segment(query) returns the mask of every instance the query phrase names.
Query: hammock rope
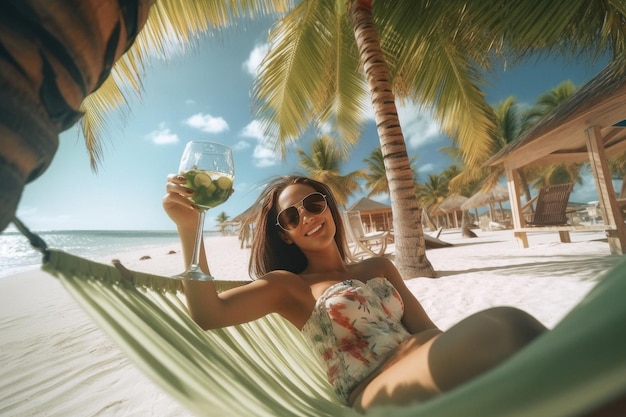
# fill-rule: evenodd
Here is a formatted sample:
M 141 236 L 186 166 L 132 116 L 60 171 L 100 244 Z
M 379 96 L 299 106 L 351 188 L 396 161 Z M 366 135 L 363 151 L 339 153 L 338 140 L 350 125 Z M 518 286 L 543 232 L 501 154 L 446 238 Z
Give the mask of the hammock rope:
M 90 316 L 148 376 L 197 416 L 359 416 L 355 411 L 340 404 L 334 395 L 321 367 L 298 330 L 278 315 L 270 315 L 250 323 L 204 332 L 189 318 L 180 281 L 94 262 L 57 250 L 45 248 L 42 268 L 59 279 L 67 290 Z M 622 331 L 626 316 L 626 260 L 601 278 L 593 290 L 556 326 L 504 364 L 453 391 L 422 404 L 405 407 L 382 407 L 367 413 L 373 416 L 449 417 L 462 415 L 488 417 L 547 415 L 558 417 L 580 415 L 626 394 L 626 333 Z M 243 281 L 216 281 L 218 291 L 247 283 Z

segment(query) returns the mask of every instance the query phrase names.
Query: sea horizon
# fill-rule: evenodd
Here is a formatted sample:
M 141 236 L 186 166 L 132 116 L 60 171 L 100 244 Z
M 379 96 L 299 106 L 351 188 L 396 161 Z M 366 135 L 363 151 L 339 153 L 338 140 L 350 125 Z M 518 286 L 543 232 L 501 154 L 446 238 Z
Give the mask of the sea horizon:
M 47 247 L 62 250 L 72 254 L 90 259 L 96 259 L 111 256 L 131 250 L 138 250 L 170 245 L 180 247 L 178 235 L 176 230 L 95 230 L 32 230 L 46 243 Z M 41 265 L 41 253 L 31 247 L 30 242 L 16 229 L 8 229 L 0 233 L 0 278 L 16 274 L 36 268 Z M 217 230 L 204 230 L 204 237 L 214 237 L 221 236 L 221 232 Z

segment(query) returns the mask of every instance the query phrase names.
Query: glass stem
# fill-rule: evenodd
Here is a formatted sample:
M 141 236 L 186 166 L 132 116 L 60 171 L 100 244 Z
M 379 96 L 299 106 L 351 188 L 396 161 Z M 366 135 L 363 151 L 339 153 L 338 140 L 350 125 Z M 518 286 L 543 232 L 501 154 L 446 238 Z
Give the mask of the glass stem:
M 199 262 L 201 246 L 203 235 L 203 228 L 206 210 L 200 210 L 198 218 L 198 226 L 196 235 L 194 245 L 191 262 L 188 270 L 195 271 L 200 271 L 200 267 Z

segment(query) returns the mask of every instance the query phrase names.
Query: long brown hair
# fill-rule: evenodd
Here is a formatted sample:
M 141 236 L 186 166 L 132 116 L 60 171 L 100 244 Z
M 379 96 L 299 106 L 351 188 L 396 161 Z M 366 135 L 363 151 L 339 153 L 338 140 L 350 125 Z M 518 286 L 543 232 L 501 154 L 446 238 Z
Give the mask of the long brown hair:
M 255 203 L 255 207 L 260 206 L 255 222 L 249 267 L 250 277 L 257 278 L 275 270 L 285 270 L 295 273 L 301 273 L 307 266 L 307 258 L 296 244 L 288 244 L 281 238 L 279 226 L 276 225 L 277 211 L 277 200 L 279 196 L 286 187 L 293 184 L 302 184 L 307 185 L 326 196 L 328 206 L 336 226 L 335 241 L 342 259 L 347 260 L 347 245 L 345 237 L 345 230 L 336 200 L 329 187 L 324 184 L 306 177 L 298 176 L 280 176 L 269 182 Z

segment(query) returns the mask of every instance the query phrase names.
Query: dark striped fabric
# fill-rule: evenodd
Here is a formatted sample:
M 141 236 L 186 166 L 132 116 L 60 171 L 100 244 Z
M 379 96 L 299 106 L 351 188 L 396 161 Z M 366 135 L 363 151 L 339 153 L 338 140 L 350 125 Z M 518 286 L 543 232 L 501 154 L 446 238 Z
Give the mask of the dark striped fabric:
M 82 117 L 78 110 L 85 97 L 99 87 L 109 75 L 113 65 L 129 48 L 145 22 L 153 0 L 3 0 L 0 4 L 0 231 L 4 230 L 13 217 L 25 184 L 39 176 L 49 165 L 57 149 L 59 133 L 75 124 Z

